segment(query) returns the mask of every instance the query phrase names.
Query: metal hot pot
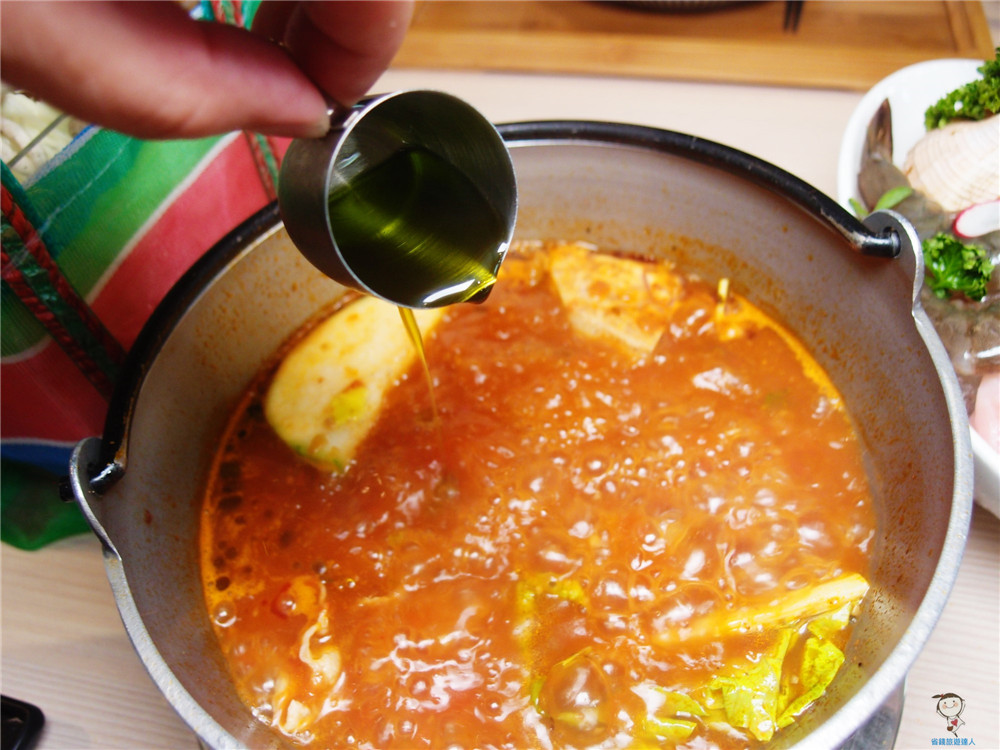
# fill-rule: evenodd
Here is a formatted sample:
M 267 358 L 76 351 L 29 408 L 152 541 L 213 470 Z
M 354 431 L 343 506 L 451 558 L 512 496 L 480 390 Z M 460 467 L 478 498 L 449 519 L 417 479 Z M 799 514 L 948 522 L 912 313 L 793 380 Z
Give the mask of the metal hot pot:
M 828 198 L 789 174 L 752 156 L 691 136 L 629 125 L 571 122 L 539 122 L 500 126 L 513 157 L 520 195 L 516 237 L 584 239 L 604 247 L 669 256 L 711 281 L 726 276 L 754 302 L 783 321 L 806 342 L 842 392 L 866 447 L 880 523 L 870 594 L 850 642 L 844 668 L 816 706 L 775 740 L 776 748 L 890 748 L 898 725 L 902 682 L 938 619 L 957 573 L 972 511 L 972 457 L 965 409 L 948 357 L 916 300 L 924 269 L 913 230 L 891 213 L 875 214 L 863 225 Z M 197 547 L 200 492 L 225 421 L 247 383 L 284 340 L 319 309 L 346 291 L 310 266 L 292 246 L 272 205 L 240 226 L 201 259 L 168 294 L 136 341 L 108 414 L 104 436 L 81 441 L 70 466 L 73 492 L 103 544 L 106 568 L 125 627 L 153 680 L 202 742 L 211 748 L 281 748 L 286 741 L 256 721 L 235 694 L 213 635 L 200 588 Z

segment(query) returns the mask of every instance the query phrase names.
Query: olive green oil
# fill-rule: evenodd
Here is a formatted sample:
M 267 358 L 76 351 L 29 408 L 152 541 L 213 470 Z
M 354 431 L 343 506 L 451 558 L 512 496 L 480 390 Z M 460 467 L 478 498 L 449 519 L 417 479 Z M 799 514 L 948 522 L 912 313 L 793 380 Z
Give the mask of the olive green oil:
M 406 145 L 382 162 L 360 172 L 346 184 L 332 191 L 328 199 L 330 225 L 343 258 L 361 281 L 374 292 L 409 308 L 436 307 L 464 301 L 483 301 L 493 285 L 506 247 L 506 226 L 490 202 L 461 170 L 426 148 Z
M 408 335 L 421 363 L 429 394 L 434 424 L 439 424 L 438 413 L 432 379 L 426 356 L 421 333 L 412 309 L 403 307 L 399 307 L 400 316 Z

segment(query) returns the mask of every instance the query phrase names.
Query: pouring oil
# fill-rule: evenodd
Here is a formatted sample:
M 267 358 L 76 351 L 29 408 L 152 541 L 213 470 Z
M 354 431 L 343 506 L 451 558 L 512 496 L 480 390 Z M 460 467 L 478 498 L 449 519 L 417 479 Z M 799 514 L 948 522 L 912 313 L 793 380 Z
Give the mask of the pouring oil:
M 454 165 L 422 146 L 405 145 L 384 161 L 362 172 L 328 196 L 329 219 L 339 248 L 348 266 L 364 284 L 383 296 L 398 301 L 401 318 L 422 365 L 429 390 L 434 421 L 438 423 L 438 413 L 421 334 L 411 308 L 437 307 L 465 301 L 481 302 L 490 294 L 506 249 L 506 226 L 492 205 L 467 176 Z
M 383 296 L 413 308 L 437 307 L 459 302 L 484 300 L 495 282 L 506 247 L 506 226 L 492 204 L 460 169 L 424 147 L 405 145 L 384 161 L 362 172 L 331 193 L 328 200 L 329 217 L 337 243 L 346 263 L 366 286 Z
M 399 312 L 403 323 L 412 344 L 420 360 L 428 389 L 432 411 L 433 420 L 436 425 L 440 425 L 438 411 L 434 392 L 433 383 L 426 356 L 421 333 L 417 323 L 412 309 L 399 306 Z

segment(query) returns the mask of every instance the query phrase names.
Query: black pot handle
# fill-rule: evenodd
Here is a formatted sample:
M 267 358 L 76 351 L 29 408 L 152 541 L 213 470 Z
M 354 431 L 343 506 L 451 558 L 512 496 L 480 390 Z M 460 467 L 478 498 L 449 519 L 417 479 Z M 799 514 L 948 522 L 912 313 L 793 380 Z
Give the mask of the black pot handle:
M 94 493 L 101 494 L 120 479 L 126 469 L 129 433 L 135 407 L 143 381 L 157 354 L 188 309 L 217 276 L 238 256 L 253 244 L 259 236 L 280 221 L 278 206 L 276 200 L 252 215 L 221 239 L 192 265 L 166 294 L 144 325 L 126 357 L 105 417 L 104 431 L 97 451 L 91 446 L 80 454 L 84 462 L 74 470 L 89 477 L 88 486 Z M 64 483 L 63 494 L 72 493 Z
M 816 219 L 843 237 L 853 249 L 862 254 L 875 257 L 894 258 L 899 256 L 903 242 L 894 228 L 874 229 L 867 226 L 831 198 L 801 179 L 770 163 L 734 148 L 692 135 L 644 126 L 614 123 L 583 121 L 541 121 L 498 124 L 498 130 L 510 146 L 524 142 L 592 141 L 634 146 L 676 155 L 714 167 L 747 180 L 790 200 Z

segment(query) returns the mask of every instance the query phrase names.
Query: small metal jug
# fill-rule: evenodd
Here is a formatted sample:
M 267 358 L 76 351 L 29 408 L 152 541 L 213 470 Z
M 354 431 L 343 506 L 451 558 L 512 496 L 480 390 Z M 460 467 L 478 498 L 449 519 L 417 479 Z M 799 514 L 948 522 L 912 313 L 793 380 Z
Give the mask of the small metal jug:
M 317 269 L 344 285 L 408 308 L 436 307 L 462 301 L 482 301 L 488 295 L 513 234 L 517 203 L 515 176 L 509 152 L 497 129 L 471 105 L 447 93 L 415 90 L 375 96 L 350 109 L 334 107 L 330 132 L 321 139 L 293 139 L 283 160 L 279 178 L 278 200 L 283 222 L 294 244 Z

